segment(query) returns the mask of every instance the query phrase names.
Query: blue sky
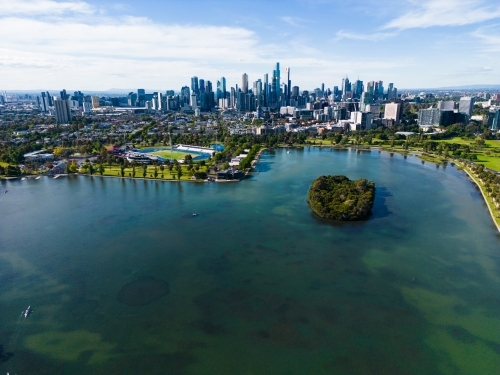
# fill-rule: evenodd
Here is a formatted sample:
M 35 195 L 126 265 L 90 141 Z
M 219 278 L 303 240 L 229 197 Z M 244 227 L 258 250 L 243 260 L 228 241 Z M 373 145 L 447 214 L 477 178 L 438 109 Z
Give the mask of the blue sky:
M 241 82 L 241 74 L 247 73 L 251 82 L 272 71 L 276 61 L 291 68 L 292 84 L 304 89 L 313 89 L 324 83 L 328 87 L 339 85 L 346 73 L 351 80 L 359 78 L 364 81 L 383 80 L 386 86 L 391 81 L 400 89 L 478 84 L 500 84 L 500 2 L 489 0 L 402 0 L 398 1 L 302 0 L 238 0 L 230 1 L 208 0 L 143 0 L 139 1 L 77 0 L 0 0 L 0 29 L 4 31 L 0 43 L 0 90 L 56 89 L 105 90 L 112 88 L 179 89 L 190 82 L 190 77 L 195 75 L 215 83 L 219 77 L 226 76 L 229 87 Z

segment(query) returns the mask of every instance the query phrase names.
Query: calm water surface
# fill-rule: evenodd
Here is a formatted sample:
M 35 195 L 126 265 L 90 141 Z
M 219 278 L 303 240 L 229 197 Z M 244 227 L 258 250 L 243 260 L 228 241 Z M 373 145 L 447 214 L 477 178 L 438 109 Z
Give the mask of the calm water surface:
M 0 374 L 230 374 L 498 374 L 500 363 L 500 241 L 479 192 L 463 173 L 450 166 L 438 168 L 415 158 L 383 153 L 305 149 L 265 152 L 259 164 L 260 174 L 241 183 L 199 184 L 80 177 L 0 182 Z M 322 174 L 344 174 L 351 178 L 365 177 L 376 182 L 377 192 L 373 218 L 361 224 L 332 225 L 312 217 L 305 198 L 311 181 Z M 25 320 L 19 313 L 30 304 L 34 312 Z

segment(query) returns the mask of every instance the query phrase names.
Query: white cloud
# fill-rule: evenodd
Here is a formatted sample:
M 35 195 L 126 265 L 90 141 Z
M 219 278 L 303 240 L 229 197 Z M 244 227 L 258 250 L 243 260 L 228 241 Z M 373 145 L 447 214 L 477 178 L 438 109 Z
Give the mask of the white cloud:
M 458 26 L 472 24 L 494 19 L 500 17 L 500 7 L 497 2 L 494 6 L 485 4 L 484 0 L 435 0 L 417 1 L 413 0 L 409 2 L 413 5 L 413 9 L 387 23 L 383 28 L 386 29 L 395 28 L 401 30 L 415 28 L 426 28 L 436 26 Z
M 482 49 L 486 52 L 500 52 L 500 35 L 492 33 L 492 28 L 482 28 L 474 31 L 471 35 L 479 39 L 482 43 L 484 48 Z M 495 25 L 495 28 L 498 28 L 499 25 Z
M 336 34 L 335 40 L 340 41 L 338 40 L 346 39 L 366 41 L 373 41 L 375 42 L 387 39 L 396 35 L 396 33 L 373 33 L 359 34 L 347 32 L 343 30 L 339 30 Z
M 302 27 L 306 27 L 300 23 L 302 23 L 307 20 L 305 20 L 300 18 L 288 16 L 285 16 L 281 17 L 281 20 L 292 26 L 297 27 L 304 28 Z
M 5 16 L 20 15 L 24 16 L 33 15 L 60 15 L 66 13 L 93 14 L 96 10 L 90 5 L 82 1 L 62 1 L 62 2 L 50 0 L 0 0 L 0 16 Z

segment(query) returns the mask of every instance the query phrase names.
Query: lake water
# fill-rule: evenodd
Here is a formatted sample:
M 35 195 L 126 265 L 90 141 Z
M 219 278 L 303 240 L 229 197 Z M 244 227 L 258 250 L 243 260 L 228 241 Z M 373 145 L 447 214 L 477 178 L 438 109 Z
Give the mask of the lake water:
M 183 183 L 81 177 L 0 182 L 0 374 L 218 374 L 498 374 L 500 363 L 500 238 L 476 187 L 451 165 L 444 169 L 415 158 L 384 153 L 308 148 L 297 150 L 277 150 L 264 153 L 258 166 L 259 174 L 240 183 Z M 305 198 L 312 180 L 323 174 L 344 174 L 353 179 L 364 177 L 376 182 L 377 191 L 373 216 L 364 223 L 336 225 L 312 217 Z M 25 320 L 20 313 L 30 304 L 34 312 Z

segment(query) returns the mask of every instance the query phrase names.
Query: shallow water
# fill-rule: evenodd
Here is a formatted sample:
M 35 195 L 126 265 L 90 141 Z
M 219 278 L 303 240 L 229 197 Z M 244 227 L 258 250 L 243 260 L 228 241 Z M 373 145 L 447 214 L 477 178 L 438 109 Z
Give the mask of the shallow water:
M 259 174 L 240 183 L 203 184 L 79 177 L 2 182 L 0 201 L 0 344 L 5 355 L 0 355 L 0 373 L 39 374 L 496 374 L 500 365 L 500 241 L 479 192 L 462 172 L 387 153 L 307 148 L 289 151 L 278 150 L 264 153 L 258 166 Z M 377 192 L 373 216 L 364 223 L 336 225 L 319 220 L 311 214 L 305 199 L 311 181 L 322 174 L 344 174 L 353 179 L 364 177 L 376 182 Z M 24 320 L 19 313 L 30 304 L 34 313 Z

